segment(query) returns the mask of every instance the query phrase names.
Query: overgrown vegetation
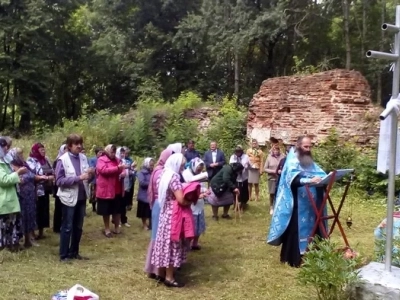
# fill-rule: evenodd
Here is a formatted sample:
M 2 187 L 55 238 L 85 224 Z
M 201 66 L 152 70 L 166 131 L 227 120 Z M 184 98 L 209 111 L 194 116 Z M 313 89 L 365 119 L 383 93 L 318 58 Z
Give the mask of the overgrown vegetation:
M 86 114 L 77 120 L 63 120 L 63 126 L 57 126 L 53 129 L 44 128 L 28 139 L 19 139 L 17 143 L 29 149 L 33 141 L 43 141 L 52 155 L 56 155 L 58 148 L 64 141 L 66 136 L 72 132 L 83 134 L 88 153 L 94 146 L 103 146 L 109 143 L 114 143 L 130 147 L 136 157 L 157 156 L 164 147 L 170 143 L 177 142 L 185 143 L 190 139 L 196 140 L 196 149 L 203 153 L 208 149 L 210 141 L 214 140 L 218 142 L 220 148 L 228 155 L 232 153 L 237 144 L 248 145 L 246 138 L 246 108 L 236 104 L 236 99 L 227 97 L 220 99 L 210 96 L 208 102 L 204 103 L 199 95 L 193 92 L 185 92 L 172 103 L 151 101 L 143 98 L 136 107 L 125 115 L 113 114 L 106 110 Z M 387 188 L 387 176 L 376 172 L 376 149 L 359 149 L 350 141 L 341 141 L 337 132 L 332 130 L 326 140 L 314 147 L 313 152 L 315 159 L 326 172 L 342 168 L 354 168 L 356 172 L 356 179 L 353 184 L 356 189 L 362 191 L 362 197 L 366 199 L 375 195 L 381 196 L 386 194 Z M 199 127 L 199 120 L 190 116 L 199 109 L 206 109 L 211 121 L 202 131 Z
M 53 129 L 43 128 L 37 132 L 30 142 L 34 140 L 42 140 L 54 155 L 58 148 L 63 142 L 69 133 L 74 132 L 82 134 L 88 147 L 103 146 L 109 143 L 114 143 L 130 147 L 134 155 L 141 157 L 157 154 L 170 143 L 179 142 L 185 143 L 190 139 L 196 140 L 196 149 L 203 153 L 208 149 L 211 140 L 218 141 L 220 148 L 227 153 L 232 153 L 237 144 L 245 144 L 246 128 L 246 112 L 245 108 L 236 104 L 236 99 L 231 99 L 227 97 L 220 99 L 211 96 L 208 102 L 202 102 L 200 96 L 193 92 L 184 92 L 173 103 L 159 102 L 146 99 L 142 99 L 137 105 L 135 110 L 131 110 L 127 115 L 112 114 L 107 110 L 99 111 L 93 114 L 89 113 L 76 120 L 63 120 L 63 126 L 57 126 Z M 202 131 L 199 127 L 199 120 L 186 116 L 191 112 L 195 112 L 203 107 L 209 112 L 210 122 L 209 126 Z M 28 148 L 29 142 L 24 142 Z
M 351 168 L 355 169 L 356 177 L 353 186 L 362 191 L 367 191 L 365 196 L 369 197 L 375 195 L 384 195 L 387 191 L 387 176 L 376 171 L 376 149 L 361 149 L 356 147 L 355 144 L 350 141 L 341 141 L 338 134 L 333 128 L 327 138 L 321 143 L 313 149 L 315 159 L 322 168 L 327 172 L 337 169 L 346 169 Z M 396 186 L 400 189 L 400 181 L 397 179 Z

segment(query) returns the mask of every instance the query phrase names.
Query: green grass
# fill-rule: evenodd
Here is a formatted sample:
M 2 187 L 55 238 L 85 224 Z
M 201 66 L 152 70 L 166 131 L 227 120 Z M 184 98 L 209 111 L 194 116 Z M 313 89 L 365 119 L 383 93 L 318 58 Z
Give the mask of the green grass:
M 265 243 L 266 235 L 270 220 L 269 210 L 265 195 L 262 202 L 251 202 L 250 207 L 243 217 L 241 222 L 233 220 L 212 221 L 210 207 L 206 209 L 207 232 L 201 239 L 202 251 L 189 253 L 187 264 L 183 266 L 178 277 L 188 283 L 184 289 L 168 289 L 146 278 L 143 269 L 146 252 L 149 240 L 149 233 L 140 229 L 140 222 L 135 216 L 135 208 L 128 214 L 132 227 L 123 229 L 123 234 L 113 239 L 106 239 L 102 234 L 102 219 L 88 210 L 81 246 L 81 254 L 90 257 L 90 261 L 76 262 L 70 265 L 58 263 L 58 236 L 47 230 L 48 239 L 41 241 L 40 247 L 15 254 L 2 251 L 3 262 L 0 266 L 0 299 L 11 300 L 46 300 L 59 290 L 71 287 L 78 282 L 99 295 L 101 300 L 166 299 L 288 299 L 314 299 L 311 288 L 298 285 L 296 278 L 298 270 L 279 264 L 279 248 L 270 246 Z M 351 245 L 364 256 L 372 258 L 374 245 L 373 231 L 385 215 L 385 208 L 378 199 L 366 201 L 354 193 L 349 200 L 353 199 L 353 229 L 346 229 Z M 351 200 L 343 208 L 342 221 L 344 227 Z

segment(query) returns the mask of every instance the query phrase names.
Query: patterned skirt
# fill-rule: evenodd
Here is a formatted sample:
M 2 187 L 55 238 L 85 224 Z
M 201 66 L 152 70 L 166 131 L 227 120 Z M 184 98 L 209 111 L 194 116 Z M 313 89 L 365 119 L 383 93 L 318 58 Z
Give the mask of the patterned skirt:
M 158 229 L 156 235 L 153 251 L 151 259 L 151 264 L 158 268 L 164 268 L 172 266 L 176 268 L 180 267 L 186 258 L 186 252 L 184 248 L 185 246 L 183 241 L 177 242 L 173 242 L 171 239 L 171 230 L 172 216 L 173 202 L 167 199 L 164 204 L 164 206 L 161 210 L 159 217 Z
M 0 248 L 9 247 L 18 244 L 23 235 L 21 228 L 21 219 L 19 213 L 14 213 L 12 214 L 0 215 Z
M 20 205 L 21 209 L 22 229 L 23 233 L 29 233 L 35 230 L 36 230 L 36 218 L 37 220 L 36 213 L 36 199 L 37 198 L 33 197 L 26 198 L 19 196 Z
M 204 210 L 203 212 L 197 215 L 193 215 L 194 219 L 195 231 L 195 236 L 198 237 L 205 232 L 206 228 L 205 217 Z

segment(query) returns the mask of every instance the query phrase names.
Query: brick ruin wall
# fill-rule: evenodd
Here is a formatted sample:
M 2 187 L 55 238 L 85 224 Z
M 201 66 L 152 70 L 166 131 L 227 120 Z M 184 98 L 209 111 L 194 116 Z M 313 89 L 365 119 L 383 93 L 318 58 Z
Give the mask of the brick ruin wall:
M 379 132 L 379 114 L 383 109 L 371 104 L 371 92 L 368 82 L 359 72 L 339 69 L 308 75 L 292 76 L 273 78 L 263 81 L 259 92 L 255 94 L 249 106 L 247 130 L 248 137 L 258 139 L 261 143 L 268 141 L 270 137 L 281 139 L 286 143 L 294 143 L 298 136 L 306 134 L 313 137 L 314 142 L 318 143 L 328 136 L 330 128 L 334 127 L 341 137 L 347 140 L 351 139 L 355 142 L 362 145 L 376 143 Z

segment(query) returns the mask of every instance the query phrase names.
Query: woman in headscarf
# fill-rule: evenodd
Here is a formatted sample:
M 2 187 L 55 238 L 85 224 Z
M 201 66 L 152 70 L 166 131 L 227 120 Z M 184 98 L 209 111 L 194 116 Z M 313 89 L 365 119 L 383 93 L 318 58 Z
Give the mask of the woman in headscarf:
M 58 188 L 55 183 L 54 185 L 53 192 L 53 196 L 55 200 L 54 214 L 53 217 L 53 232 L 56 233 L 60 233 L 61 226 L 62 222 L 62 205 L 60 199 L 57 195 L 57 192 Z M 60 146 L 57 157 L 53 164 L 53 169 L 55 170 L 58 159 L 67 151 L 67 146 L 68 145 L 64 144 Z
M 111 144 L 105 147 L 103 155 L 98 158 L 96 170 L 97 177 L 96 182 L 97 213 L 103 217 L 104 227 L 105 227 L 104 234 L 107 238 L 113 237 L 110 230 L 110 216 L 112 216 L 115 225 L 114 234 L 120 234 L 119 224 L 120 226 L 120 218 L 122 210 L 123 183 L 122 179 L 124 178 L 126 166 L 116 157 L 116 146 Z
M 139 183 L 139 187 L 137 197 L 138 202 L 137 209 L 137 218 L 142 219 L 142 225 L 144 229 L 151 229 L 151 211 L 149 203 L 147 191 L 150 183 L 151 174 L 153 170 L 154 166 L 154 160 L 148 156 L 144 161 L 142 168 L 138 173 L 137 176 Z
M 201 248 L 198 243 L 200 236 L 204 233 L 206 228 L 204 208 L 205 203 L 204 199 L 209 193 L 207 187 L 205 183 L 207 180 L 208 176 L 207 172 L 203 172 L 204 167 L 205 165 L 204 161 L 196 157 L 191 160 L 190 164 L 190 168 L 186 169 L 182 172 L 182 176 L 187 184 L 194 181 L 201 181 L 201 193 L 198 200 L 196 204 L 191 205 L 195 228 L 195 236 L 192 242 L 191 250 L 200 250 Z
M 51 164 L 46 156 L 46 151 L 44 145 L 40 143 L 35 143 L 31 149 L 30 156 L 27 160 L 27 165 L 28 163 L 30 169 L 34 170 L 35 174 L 40 176 L 45 175 L 47 179 L 39 182 L 36 187 L 38 200 L 37 201 L 37 225 L 39 232 L 37 239 L 41 239 L 44 238 L 44 229 L 50 227 L 50 196 L 53 192 L 54 174 L 54 170 Z
M 226 219 L 230 219 L 230 216 L 228 214 L 230 207 L 234 202 L 234 194 L 240 195 L 240 192 L 236 185 L 237 176 L 242 173 L 244 166 L 240 163 L 233 163 L 224 166 L 213 178 L 210 182 L 211 191 L 209 196 L 208 201 L 212 207 L 213 215 L 213 220 L 218 220 L 218 211 L 219 207 L 223 206 L 223 213 L 222 218 Z
M 22 231 L 24 235 L 24 247 L 27 248 L 34 246 L 38 246 L 34 240 L 34 231 L 36 228 L 36 201 L 37 197 L 35 191 L 35 182 L 43 180 L 47 180 L 45 175 L 36 175 L 28 166 L 24 159 L 22 149 L 18 148 L 14 148 L 9 151 L 9 155 L 11 156 L 11 166 L 14 171 L 18 171 L 20 168 L 27 167 L 27 172 L 20 176 L 20 182 L 18 185 L 18 193 L 20 205 L 21 212 L 22 226 Z
M 182 153 L 184 152 L 184 148 L 182 143 L 173 143 L 175 144 L 171 144 L 167 146 L 167 149 L 171 150 L 174 153 Z
M 147 273 L 149 278 L 154 279 L 158 281 L 162 281 L 164 277 L 160 277 L 158 270 L 155 266 L 151 264 L 151 258 L 153 250 L 154 242 L 156 238 L 157 231 L 160 211 L 160 207 L 157 201 L 158 197 L 157 180 L 164 168 L 165 164 L 167 160 L 172 154 L 172 150 L 166 149 L 161 152 L 160 157 L 158 161 L 156 166 L 151 174 L 148 187 L 147 194 L 147 198 L 149 202 L 149 206 L 151 210 L 151 239 L 148 248 L 145 265 L 144 271 Z
M 21 227 L 20 206 L 18 196 L 17 197 L 16 184 L 21 183 L 21 175 L 25 174 L 28 170 L 26 167 L 22 167 L 15 171 L 13 171 L 9 164 L 6 162 L 5 157 L 10 148 L 11 148 L 12 142 L 11 138 L 7 137 L 1 137 L 0 140 L 0 216 L 0 249 L 8 248 L 11 251 L 17 251 L 21 250 L 19 243 L 23 233 Z
M 157 268 L 161 268 L 166 270 L 164 284 L 168 287 L 183 287 L 184 284 L 176 281 L 174 275 L 174 269 L 180 267 L 183 259 L 183 241 L 173 241 L 171 238 L 171 230 L 173 206 L 173 202 L 177 200 L 180 205 L 185 206 L 191 205 L 191 201 L 186 201 L 183 196 L 183 188 L 180 179 L 179 173 L 183 171 L 186 160 L 182 153 L 175 153 L 169 157 L 165 164 L 162 174 L 156 179 L 158 192 L 158 197 L 157 201 L 161 209 L 160 213 L 157 233 L 151 260 L 151 263 Z

